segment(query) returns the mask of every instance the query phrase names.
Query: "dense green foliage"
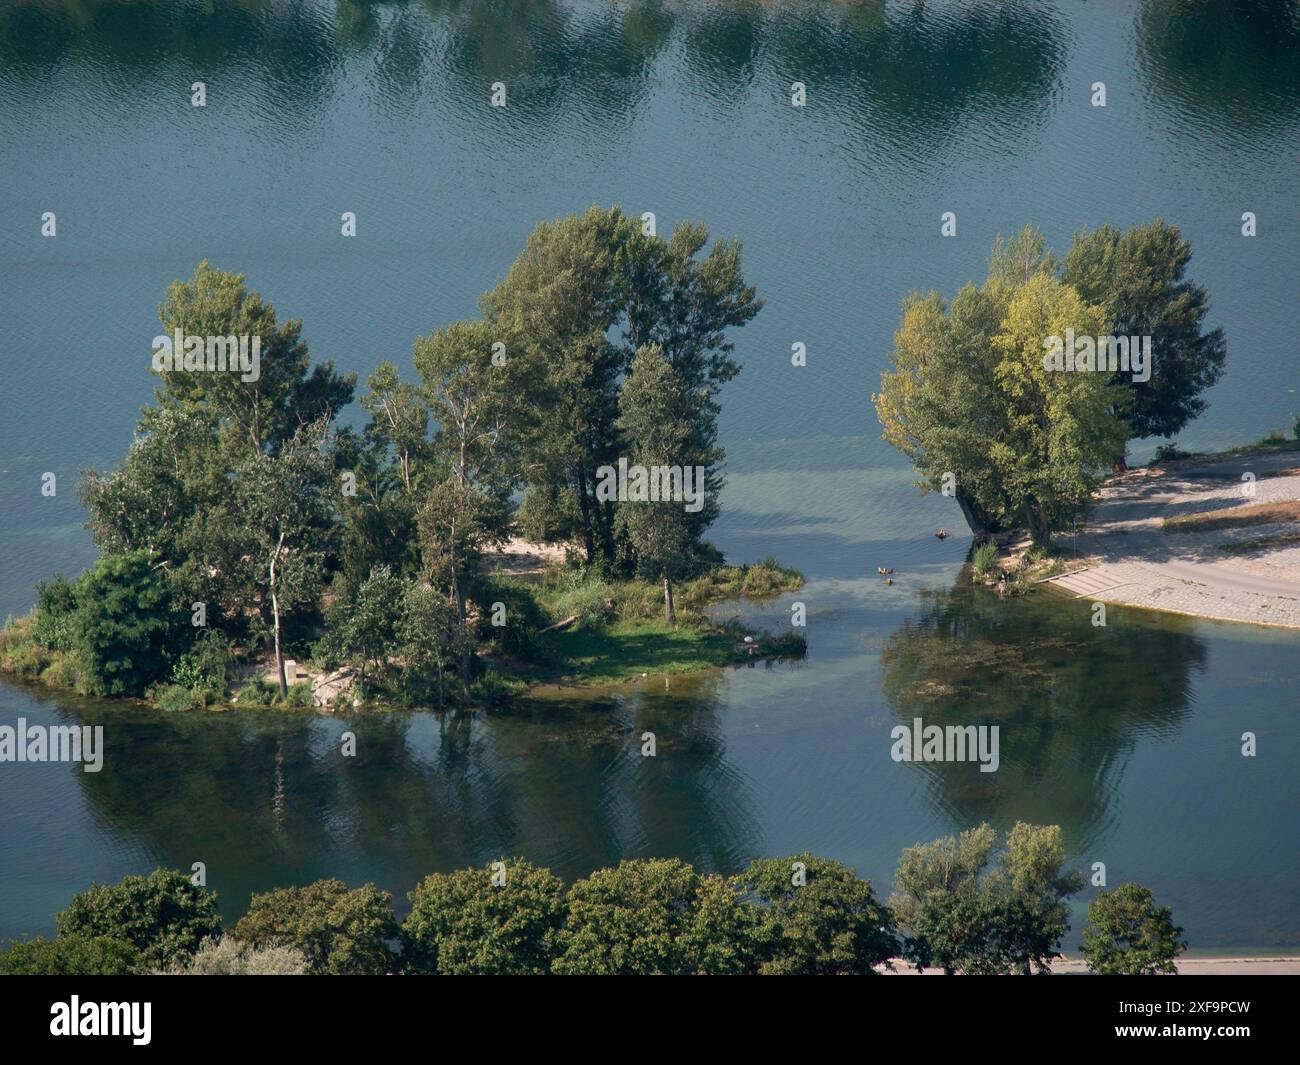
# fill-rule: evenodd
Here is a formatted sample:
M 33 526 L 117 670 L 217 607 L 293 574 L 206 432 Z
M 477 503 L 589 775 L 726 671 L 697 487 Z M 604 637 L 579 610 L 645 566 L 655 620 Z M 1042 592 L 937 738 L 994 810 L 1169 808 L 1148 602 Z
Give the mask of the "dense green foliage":
M 139 953 L 141 962 L 151 967 L 163 967 L 177 963 L 194 954 L 205 939 L 220 935 L 222 926 L 214 893 L 191 882 L 190 878 L 177 871 L 158 869 L 146 876 L 129 875 L 115 885 L 95 885 L 75 896 L 67 908 L 56 917 L 56 928 L 59 940 L 71 937 L 98 938 L 106 937 L 124 942 Z
M 946 973 L 978 974 L 1049 971 L 1051 959 L 1059 955 L 1059 941 L 1068 928 L 1068 913 L 1063 900 L 1083 887 L 1082 876 L 1066 870 L 1060 827 L 1017 823 L 1007 836 L 998 864 L 989 869 L 996 841 L 994 830 L 985 824 L 961 834 L 908 848 L 901 855 L 890 906 L 904 935 L 903 956 L 921 968 L 938 967 Z
M 126 941 L 105 936 L 95 937 L 69 935 L 50 940 L 39 937 L 28 941 L 14 941 L 6 948 L 0 948 L 0 975 L 69 975 L 110 976 L 131 975 L 140 971 L 141 960 L 139 952 Z
M 1103 891 L 1090 903 L 1082 940 L 1082 951 L 1091 971 L 1103 975 L 1176 974 L 1175 960 L 1187 948 L 1180 928 L 1174 924 L 1170 908 L 1157 906 L 1150 890 L 1136 883 L 1125 883 L 1111 891 Z
M 518 858 L 424 878 L 409 894 L 410 912 L 399 927 L 390 897 L 369 884 L 354 889 L 335 879 L 255 894 L 246 914 L 224 937 L 213 894 L 177 872 L 160 870 L 82 892 L 56 920 L 58 939 L 11 943 L 0 951 L 0 973 L 353 974 L 525 975 L 530 974 L 610 975 L 626 974 L 797 975 L 872 974 L 901 957 L 922 968 L 973 974 L 1047 972 L 1068 924 L 1064 900 L 1082 888 L 1082 877 L 1066 869 L 1059 826 L 1015 825 L 993 863 L 996 837 L 989 825 L 903 850 L 888 906 L 877 900 L 871 884 L 838 862 L 808 854 L 757 860 L 731 879 L 702 872 L 678 859 L 628 859 L 578 880 L 567 888 L 550 871 Z M 1157 907 L 1148 889 L 1128 883 L 1091 903 L 1084 953 L 1095 973 L 1169 972 L 1185 945 L 1167 907 Z
M 358 975 L 380 975 L 394 970 L 397 955 L 392 945 L 399 934 L 390 897 L 369 884 L 352 890 L 339 880 L 324 880 L 302 887 L 290 887 L 252 896 L 249 912 L 230 931 L 234 940 L 257 949 L 279 947 L 299 951 L 306 960 L 307 970 L 311 974 Z
M 937 293 L 907 295 L 890 363 L 874 401 L 885 439 L 910 457 L 925 490 L 950 489 L 972 530 L 979 533 L 1019 526 L 1028 528 L 1040 544 L 1084 515 L 1094 492 L 1113 465 L 1122 465 L 1128 438 L 1172 434 L 1206 407 L 1202 395 L 1223 371 L 1225 345 L 1221 330 L 1205 332 L 1206 293 L 1183 278 L 1191 249 L 1175 227 L 1160 221 L 1121 233 L 1110 226 L 1078 234 L 1063 264 L 1046 249 L 1041 234 L 1031 228 L 995 244 L 984 284 L 964 286 L 949 303 Z M 1059 371 L 1044 364 L 1048 338 L 1083 337 L 1151 337 L 1150 380 L 1141 381 L 1132 372 Z
M 494 867 L 430 875 L 410 893 L 411 911 L 402 927 L 405 964 L 409 972 L 448 975 L 471 974 L 524 975 L 548 973 L 555 953 L 557 937 L 565 919 L 564 885 L 552 873 L 517 858 Z
M 435 329 L 413 343 L 411 381 L 385 360 L 367 378 L 359 402 L 369 420 L 359 432 L 335 424 L 357 386 L 327 361 L 312 363 L 299 321 L 285 321 L 242 277 L 201 262 L 190 279 L 170 284 L 157 314 L 164 331 L 155 343 L 156 396 L 140 415 L 134 442 L 116 470 L 86 473 L 79 488 L 100 561 L 79 579 L 46 582 L 30 621 L 7 632 L 0 649 L 0 668 L 99 694 L 145 696 L 170 711 L 223 703 L 236 666 L 273 663 L 272 693 L 256 675 L 234 696 L 239 705 L 312 703 L 312 691 L 293 687 L 288 658 L 343 672 L 341 698 L 418 705 L 481 701 L 511 686 L 497 672 L 537 674 L 581 661 L 538 637 L 557 621 L 535 592 L 504 585 L 486 570 L 485 554 L 520 533 L 573 548 L 586 582 L 650 580 L 662 586 L 665 617 L 675 626 L 672 585 L 716 569 L 722 558 L 701 537 L 717 516 L 723 453 L 717 442 L 718 392 L 740 369 L 727 333 L 751 320 L 762 304 L 744 281 L 737 241 L 710 242 L 705 227 L 685 222 L 661 239 L 617 209 L 593 209 L 538 226 L 500 283 L 481 300 L 481 316 Z M 696 498 L 648 501 L 609 492 L 608 472 L 621 462 L 702 472 Z M 257 372 L 213 362 L 215 349 L 233 355 L 257 340 Z M 685 633 L 720 647 L 727 642 L 690 606 Z M 157 352 L 179 344 L 175 363 Z

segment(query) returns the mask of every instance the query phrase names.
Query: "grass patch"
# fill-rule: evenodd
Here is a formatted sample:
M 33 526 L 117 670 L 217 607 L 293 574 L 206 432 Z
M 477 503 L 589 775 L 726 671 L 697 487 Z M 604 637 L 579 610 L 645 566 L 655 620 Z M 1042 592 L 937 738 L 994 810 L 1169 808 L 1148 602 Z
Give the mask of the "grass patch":
M 1162 528 L 1165 532 L 1197 532 L 1296 521 L 1300 521 L 1300 501 L 1284 501 L 1231 507 L 1163 519 Z
M 1300 533 L 1285 533 L 1218 545 L 1219 550 L 1232 554 L 1246 554 L 1293 546 L 1300 545 Z

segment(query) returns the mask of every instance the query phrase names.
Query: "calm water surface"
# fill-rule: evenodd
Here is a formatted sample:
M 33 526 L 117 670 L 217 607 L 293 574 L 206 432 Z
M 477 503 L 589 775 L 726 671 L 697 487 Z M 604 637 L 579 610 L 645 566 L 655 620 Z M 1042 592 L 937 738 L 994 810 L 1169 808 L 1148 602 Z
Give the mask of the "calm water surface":
M 73 489 L 78 469 L 114 464 L 152 387 L 147 358 L 163 288 L 202 258 L 245 273 L 285 317 L 301 317 L 312 352 L 363 376 L 383 357 L 408 367 L 411 339 L 472 312 L 537 221 L 598 203 L 655 211 L 661 231 L 688 217 L 744 239 L 747 272 L 768 306 L 736 339 L 744 371 L 722 396 L 729 479 L 713 540 L 738 561 L 774 554 L 809 575 L 807 662 L 666 680 L 455 720 L 426 714 L 337 719 L 244 713 L 176 717 L 0 685 L 0 723 L 74 721 L 106 725 L 107 766 L 97 775 L 62 766 L 0 766 L 0 936 L 45 933 L 76 889 L 135 870 L 204 861 L 231 917 L 254 890 L 329 875 L 405 893 L 421 874 L 518 852 L 572 877 L 629 855 L 677 855 L 728 872 L 754 856 L 810 850 L 848 861 L 885 888 L 901 847 L 985 820 L 1059 822 L 1079 863 L 1106 862 L 1111 883 L 1138 878 L 1171 903 L 1196 948 L 1274 950 L 1300 945 L 1297 756 L 1300 641 L 1295 635 L 1112 610 L 1106 629 L 1092 628 L 1085 604 L 1049 597 L 1005 604 L 958 583 L 968 540 L 945 501 L 916 494 L 906 463 L 882 442 L 870 407 L 905 292 L 978 280 L 993 236 L 1035 222 L 1060 251 L 1079 227 L 1167 218 L 1182 227 L 1229 343 L 1229 370 L 1180 444 L 1212 449 L 1253 439 L 1300 414 L 1293 322 L 1300 242 L 1294 184 L 1300 158 L 1300 23 L 1291 4 L 496 4 L 31 3 L 0 8 L 0 361 L 6 381 L 0 431 L 0 616 L 29 608 L 34 581 L 93 559 Z M 914 718 L 1002 725 L 1002 770 L 896 764 L 888 758 L 890 726 Z M 789 598 L 747 612 L 773 627 L 789 618 Z M 350 209 L 360 220 L 355 241 L 338 237 L 338 215 Z M 337 755 L 340 732 L 358 730 L 358 758 Z M 642 760 L 636 736 L 657 732 L 660 756 Z M 496 80 L 508 83 L 508 108 L 485 106 Z M 58 213 L 58 239 L 39 238 L 39 216 Z M 188 106 L 192 81 L 208 83 L 208 108 Z M 958 213 L 958 238 L 937 235 L 944 210 Z M 1243 210 L 1257 212 L 1260 236 L 1239 236 Z M 1239 756 L 1244 730 L 1259 735 L 1259 758 Z M 787 104 L 794 80 L 808 84 L 807 108 Z M 1095 80 L 1107 83 L 1108 108 L 1087 105 Z M 808 367 L 788 365 L 793 341 L 808 344 Z M 60 478 L 55 499 L 38 494 L 43 471 Z M 878 564 L 898 570 L 893 588 L 872 579 Z

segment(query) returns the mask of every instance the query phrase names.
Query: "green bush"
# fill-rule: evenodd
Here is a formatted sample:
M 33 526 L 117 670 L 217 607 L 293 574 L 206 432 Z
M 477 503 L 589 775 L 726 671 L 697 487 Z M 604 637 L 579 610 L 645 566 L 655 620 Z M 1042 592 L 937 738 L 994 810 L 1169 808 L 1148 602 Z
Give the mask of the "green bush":
M 60 573 L 49 580 L 37 583 L 37 600 L 32 627 L 32 636 L 44 649 L 70 652 L 76 649 L 73 616 L 76 609 L 76 600 L 71 582 Z
M 985 581 L 995 572 L 998 567 L 999 552 L 995 543 L 988 541 L 975 548 L 971 562 L 973 580 L 978 583 Z
M 151 700 L 159 709 L 170 712 L 179 712 L 206 708 L 206 702 L 203 693 L 177 684 L 166 684 L 152 689 Z
M 257 676 L 246 686 L 238 691 L 235 697 L 236 705 L 248 707 L 268 707 L 273 705 L 278 697 L 279 690 L 278 685 L 271 682 L 261 676 Z
M 153 683 L 168 674 L 168 652 L 179 634 L 178 618 L 172 609 L 170 587 L 165 572 L 154 568 L 149 551 L 138 551 L 102 557 L 76 580 L 72 590 L 77 604 L 69 638 L 77 649 L 83 669 L 83 686 L 89 695 L 141 695 Z
M 1172 442 L 1158 446 L 1153 458 L 1153 463 L 1158 465 L 1165 462 L 1192 457 L 1191 453 L 1179 448 L 1176 442 Z
M 205 693 L 214 701 L 223 697 L 226 691 L 229 671 L 233 660 L 230 644 L 220 631 L 205 628 L 198 636 L 191 647 L 174 662 L 171 668 L 171 682 L 184 688 Z
M 256 948 L 285 947 L 299 951 L 306 959 L 308 971 L 314 974 L 377 975 L 394 971 L 397 957 L 391 945 L 400 935 L 389 895 L 369 884 L 352 890 L 339 880 L 322 880 L 303 887 L 291 887 L 253 895 L 248 913 L 236 924 L 231 934 L 236 941 Z
M 25 941 L 12 941 L 7 948 L 0 949 L 0 975 L 62 975 L 95 976 L 131 975 L 139 971 L 141 960 L 139 952 L 126 941 L 106 936 L 93 937 L 70 935 L 51 940 L 40 937 Z
M 411 911 L 402 927 L 403 955 L 407 972 L 446 975 L 527 975 L 548 973 L 566 910 L 564 885 L 552 872 L 515 858 L 496 869 L 490 867 L 429 875 L 410 893 Z
M 597 577 L 566 576 L 565 582 L 549 602 L 550 612 L 554 621 L 559 621 L 576 614 L 579 618 L 578 625 L 585 628 L 599 628 L 614 620 L 617 614 L 615 607 L 615 591 L 612 585 Z
M 285 705 L 297 708 L 310 708 L 314 707 L 314 701 L 311 683 L 306 681 L 293 684 L 288 687 Z
M 139 952 L 142 962 L 152 968 L 174 964 L 194 954 L 205 939 L 221 935 L 222 924 L 214 892 L 196 885 L 183 873 L 159 868 L 146 876 L 128 875 L 115 885 L 95 885 L 76 895 L 67 908 L 56 916 L 56 930 L 59 937 L 79 936 L 89 938 L 107 937 L 122 940 Z

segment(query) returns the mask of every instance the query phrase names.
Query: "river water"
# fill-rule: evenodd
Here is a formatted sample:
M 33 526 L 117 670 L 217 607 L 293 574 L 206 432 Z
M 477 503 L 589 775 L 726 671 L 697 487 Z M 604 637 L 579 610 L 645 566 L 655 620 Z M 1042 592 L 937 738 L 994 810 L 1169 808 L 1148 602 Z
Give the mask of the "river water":
M 0 433 L 0 616 L 28 609 L 36 580 L 93 559 L 74 489 L 78 470 L 117 462 L 152 387 L 147 358 L 164 287 L 204 258 L 242 273 L 288 317 L 300 317 L 313 354 L 363 376 L 383 357 L 408 368 L 412 338 L 473 312 L 538 221 L 597 203 L 654 212 L 661 232 L 688 218 L 744 240 L 746 273 L 768 305 L 735 339 L 744 371 L 722 394 L 728 482 L 712 538 L 735 561 L 775 555 L 809 576 L 799 595 L 739 611 L 781 627 L 795 598 L 808 604 L 808 660 L 536 699 L 505 712 L 441 719 L 431 713 L 344 719 L 252 713 L 166 715 L 0 684 L 0 722 L 104 724 L 107 764 L 97 775 L 66 765 L 0 765 L 0 936 L 47 933 L 72 894 L 93 880 L 202 860 L 229 916 L 241 913 L 251 891 L 332 875 L 404 894 L 424 873 L 521 853 L 571 878 L 625 856 L 676 855 L 727 872 L 756 856 L 811 851 L 849 862 L 886 892 L 900 848 L 986 820 L 1061 823 L 1074 861 L 1152 886 L 1201 950 L 1279 951 L 1300 944 L 1297 743 L 1300 643 L 1297 635 L 1112 609 L 1105 629 L 1092 627 L 1086 603 L 1045 596 L 1005 603 L 959 582 L 968 536 L 948 501 L 916 492 L 906 462 L 882 442 L 870 404 L 906 292 L 978 281 L 993 237 L 1034 222 L 1062 252 L 1078 227 L 1166 218 L 1182 227 L 1229 343 L 1228 371 L 1179 443 L 1204 450 L 1252 440 L 1300 414 L 1292 320 L 1300 255 L 1295 181 L 1300 155 L 1300 22 L 1288 3 L 835 4 L 32 3 L 0 9 L 0 358 L 5 384 Z M 891 761 L 889 728 L 919 716 L 936 723 L 1000 725 L 1001 769 Z M 359 735 L 355 760 L 337 754 L 344 728 Z M 358 237 L 339 237 L 341 212 L 357 212 Z M 939 237 L 941 212 L 957 213 L 957 237 Z M 507 107 L 487 106 L 493 81 L 507 84 Z M 644 730 L 658 734 L 657 758 L 639 756 Z M 56 212 L 58 237 L 40 238 L 42 212 Z M 790 107 L 791 82 L 807 84 L 808 106 Z M 207 83 L 208 106 L 190 107 L 192 82 Z M 1242 212 L 1257 214 L 1259 236 L 1241 236 Z M 790 366 L 792 343 L 807 344 L 808 366 Z M 1241 757 L 1244 731 L 1258 736 L 1258 756 Z M 1095 81 L 1106 82 L 1107 107 L 1089 105 Z M 54 498 L 39 492 L 44 472 L 58 476 Z

